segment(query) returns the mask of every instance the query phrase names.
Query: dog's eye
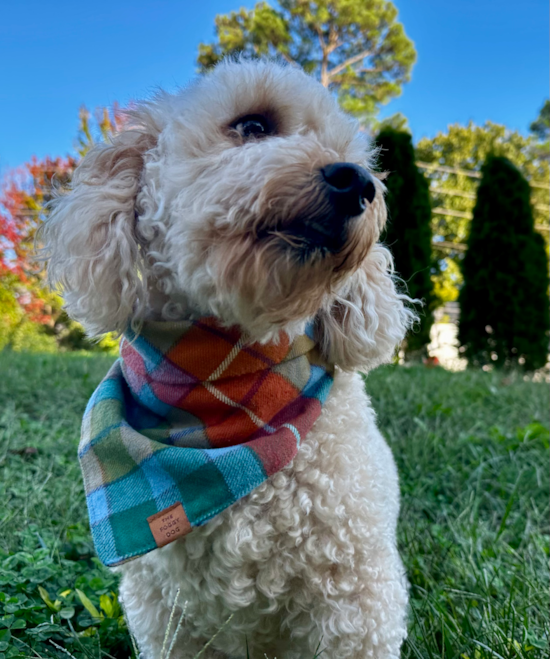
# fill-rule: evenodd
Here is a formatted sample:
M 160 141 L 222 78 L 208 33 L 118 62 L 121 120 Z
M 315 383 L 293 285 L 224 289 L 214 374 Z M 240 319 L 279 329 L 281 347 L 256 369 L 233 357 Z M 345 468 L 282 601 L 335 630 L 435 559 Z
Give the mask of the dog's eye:
M 267 136 L 274 132 L 274 128 L 271 121 L 266 117 L 262 115 L 249 115 L 239 119 L 232 124 L 231 127 L 238 132 L 241 137 L 245 139 L 250 138 L 259 138 Z

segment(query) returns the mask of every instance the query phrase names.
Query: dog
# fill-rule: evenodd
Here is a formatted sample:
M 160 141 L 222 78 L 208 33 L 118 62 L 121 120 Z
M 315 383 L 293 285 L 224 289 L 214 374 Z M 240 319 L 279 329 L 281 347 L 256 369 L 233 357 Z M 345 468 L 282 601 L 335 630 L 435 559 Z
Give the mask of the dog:
M 206 659 L 257 657 L 309 659 L 322 650 L 327 659 L 397 658 L 406 633 L 407 582 L 395 539 L 399 505 L 398 477 L 392 454 L 380 432 L 360 374 L 388 361 L 416 318 L 405 294 L 396 287 L 391 254 L 378 240 L 386 221 L 383 177 L 372 172 L 376 154 L 356 120 L 343 113 L 328 90 L 296 67 L 269 61 L 227 60 L 189 86 L 173 94 L 162 92 L 132 108 L 126 128 L 107 143 L 93 146 L 76 169 L 70 192 L 55 199 L 42 235 L 50 285 L 62 291 L 67 311 L 93 338 L 107 332 L 122 332 L 145 321 L 161 322 L 213 318 L 224 328 L 237 327 L 259 345 L 277 344 L 282 335 L 291 343 L 311 326 L 320 355 L 335 367 L 334 382 L 318 419 L 301 443 L 293 460 L 241 499 L 183 537 L 114 568 L 121 574 L 120 595 L 129 625 L 144 659 L 160 659 L 172 643 L 170 658 L 189 659 L 200 653 Z

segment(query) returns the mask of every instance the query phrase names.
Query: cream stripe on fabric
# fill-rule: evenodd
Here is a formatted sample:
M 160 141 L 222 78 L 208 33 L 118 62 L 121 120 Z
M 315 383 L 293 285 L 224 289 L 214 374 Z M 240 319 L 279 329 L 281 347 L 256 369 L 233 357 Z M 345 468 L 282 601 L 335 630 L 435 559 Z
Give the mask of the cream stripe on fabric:
M 221 375 L 237 356 L 239 353 L 244 343 L 242 339 L 239 339 L 235 345 L 225 359 L 212 374 L 208 377 L 206 381 L 210 382 L 219 378 Z
M 267 423 L 263 421 L 250 410 L 242 405 L 229 398 L 215 387 L 205 380 L 203 384 L 207 390 L 220 400 L 230 406 L 240 409 L 245 412 L 256 425 L 260 428 L 266 428 L 268 431 L 273 432 L 273 430 Z

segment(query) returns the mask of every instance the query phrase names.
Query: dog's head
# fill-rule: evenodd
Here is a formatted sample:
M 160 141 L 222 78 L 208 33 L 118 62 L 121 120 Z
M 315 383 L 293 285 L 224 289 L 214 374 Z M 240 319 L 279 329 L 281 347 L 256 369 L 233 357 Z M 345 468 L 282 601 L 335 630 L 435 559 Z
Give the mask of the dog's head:
M 283 330 L 292 338 L 303 331 L 306 323 L 314 319 L 319 341 L 328 357 L 344 368 L 369 367 L 389 358 L 413 318 L 393 285 L 389 252 L 377 242 L 386 219 L 383 184 L 370 170 L 370 149 L 356 122 L 341 112 L 332 96 L 318 83 L 295 68 L 271 63 L 238 61 L 221 63 L 214 71 L 177 95 L 161 94 L 131 112 L 132 127 L 117 135 L 110 144 L 97 145 L 87 154 L 75 172 L 72 191 L 56 200 L 43 232 L 50 282 L 61 287 L 69 314 L 82 323 L 91 335 L 123 330 L 129 322 L 147 317 L 177 319 L 214 315 L 225 325 L 238 325 L 256 341 L 272 340 Z

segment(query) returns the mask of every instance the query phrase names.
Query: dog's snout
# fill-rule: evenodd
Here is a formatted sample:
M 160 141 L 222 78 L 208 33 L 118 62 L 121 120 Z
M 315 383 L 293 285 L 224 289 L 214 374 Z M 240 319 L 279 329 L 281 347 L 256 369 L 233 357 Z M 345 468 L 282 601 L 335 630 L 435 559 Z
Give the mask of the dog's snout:
M 346 162 L 338 162 L 326 165 L 317 171 L 315 177 L 315 196 L 311 211 L 299 214 L 289 226 L 288 231 L 300 240 L 300 244 L 335 253 L 342 249 L 350 233 L 351 221 L 361 215 L 374 200 L 376 193 L 375 182 L 367 170 L 355 164 Z
M 366 202 L 372 203 L 376 193 L 376 187 L 370 174 L 363 168 L 351 163 L 341 162 L 327 165 L 321 169 L 321 173 L 328 188 L 331 201 L 338 208 L 341 213 L 352 217 L 360 214 L 366 209 Z

